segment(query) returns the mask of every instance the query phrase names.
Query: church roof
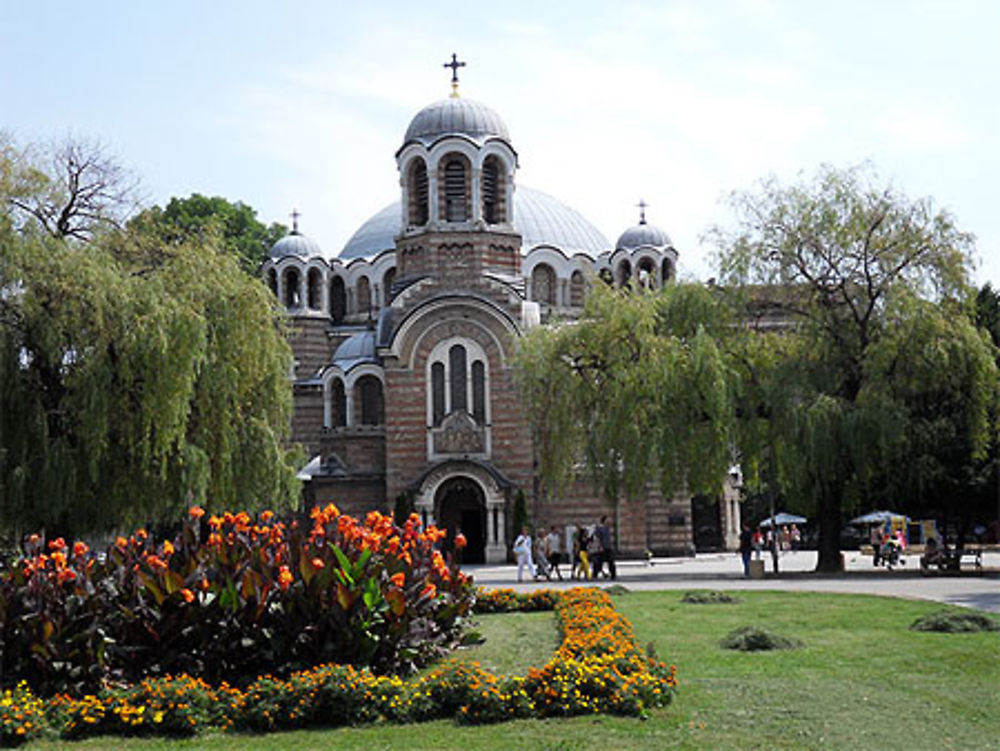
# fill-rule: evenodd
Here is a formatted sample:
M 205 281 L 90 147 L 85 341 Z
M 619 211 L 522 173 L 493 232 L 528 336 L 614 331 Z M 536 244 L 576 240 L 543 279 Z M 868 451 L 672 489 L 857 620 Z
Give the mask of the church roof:
M 375 332 L 371 330 L 366 330 L 352 335 L 339 345 L 333 356 L 333 362 L 337 365 L 346 373 L 355 366 L 364 363 L 372 363 L 377 362 L 375 347 Z
M 509 143 L 510 137 L 506 125 L 498 114 L 492 109 L 476 101 L 463 98 L 450 98 L 432 103 L 418 112 L 411 121 L 404 137 L 404 146 L 412 142 L 420 142 L 427 147 L 447 135 L 464 135 L 481 144 L 490 138 L 499 138 Z
M 568 255 L 583 253 L 594 258 L 612 247 L 603 234 L 579 213 L 548 194 L 520 185 L 514 193 L 514 227 L 522 235 L 522 254 L 539 245 L 552 245 Z M 383 251 L 395 249 L 395 238 L 401 231 L 402 211 L 398 201 L 381 210 L 362 225 L 349 240 L 340 254 L 343 261 L 372 257 Z

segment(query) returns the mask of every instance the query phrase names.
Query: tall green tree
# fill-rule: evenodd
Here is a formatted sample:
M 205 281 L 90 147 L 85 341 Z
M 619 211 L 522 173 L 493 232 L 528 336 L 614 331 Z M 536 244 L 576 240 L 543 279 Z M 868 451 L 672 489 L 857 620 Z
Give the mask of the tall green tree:
M 273 298 L 259 281 L 241 271 L 235 258 L 210 235 L 169 243 L 140 225 L 126 230 L 96 225 L 86 238 L 39 230 L 6 194 L 0 206 L 0 525 L 14 531 L 43 527 L 64 534 L 78 534 L 174 516 L 179 508 L 197 502 L 210 508 L 288 506 L 296 499 L 295 456 L 286 449 L 291 403 L 288 375 L 292 358 Z
M 157 206 L 144 210 L 132 223 L 158 235 L 166 244 L 174 244 L 214 234 L 223 248 L 235 254 L 245 271 L 255 273 L 275 242 L 287 233 L 287 228 L 279 223 L 265 224 L 259 221 L 253 208 L 239 201 L 233 202 L 219 196 L 210 197 L 195 193 L 186 198 L 172 198 L 163 209 Z
M 641 497 L 651 483 L 668 496 L 683 487 L 696 492 L 717 492 L 732 461 L 733 429 L 739 384 L 737 358 L 723 343 L 733 340 L 740 331 L 732 326 L 723 300 L 714 292 L 697 285 L 673 284 L 661 293 L 619 291 L 598 283 L 588 297 L 581 320 L 564 326 L 535 328 L 522 339 L 516 363 L 521 387 L 531 416 L 543 490 L 556 494 L 568 484 L 583 459 L 592 484 L 612 503 L 621 497 Z
M 976 330 L 965 311 L 973 238 L 959 229 L 950 215 L 935 210 L 928 199 L 913 201 L 891 187 L 882 186 L 871 168 L 864 167 L 841 171 L 824 166 L 813 179 L 789 187 L 767 179 L 755 192 L 733 194 L 730 202 L 736 217 L 735 228 L 713 230 L 722 282 L 758 307 L 763 299 L 770 307 L 770 321 L 785 330 L 787 356 L 762 371 L 761 382 L 773 384 L 762 391 L 759 413 L 767 416 L 767 448 L 777 459 L 780 477 L 788 495 L 801 494 L 815 510 L 819 523 L 819 570 L 840 569 L 839 534 L 845 509 L 870 503 L 880 482 L 883 489 L 893 462 L 919 460 L 926 463 L 907 475 L 917 484 L 940 474 L 942 445 L 933 438 L 941 422 L 951 422 L 945 432 L 960 440 L 960 451 L 967 459 L 982 456 L 989 434 L 990 410 L 995 397 L 996 371 L 989 343 Z

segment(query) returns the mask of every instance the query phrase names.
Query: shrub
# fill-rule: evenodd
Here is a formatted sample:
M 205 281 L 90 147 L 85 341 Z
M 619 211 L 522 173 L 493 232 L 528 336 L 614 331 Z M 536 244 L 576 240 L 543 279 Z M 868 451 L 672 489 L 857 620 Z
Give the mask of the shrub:
M 472 582 L 433 548 L 444 533 L 433 527 L 423 530 L 416 514 L 397 526 L 392 517 L 371 511 L 363 521 L 339 513 L 332 504 L 312 511 L 308 524 L 283 524 L 266 511 L 255 519 L 243 512 L 204 519 L 202 510 L 194 508 L 176 538 L 155 543 L 144 530 L 117 539 L 103 556 L 93 556 L 81 542 L 70 547 L 61 539 L 47 542 L 37 534 L 28 539 L 23 556 L 0 576 L 0 679 L 8 684 L 24 676 L 38 692 L 94 693 L 109 681 L 136 683 L 144 678 L 189 673 L 215 684 L 225 681 L 244 686 L 262 673 L 282 675 L 328 662 L 369 666 L 377 672 L 409 671 L 441 654 L 458 637 L 473 600 Z
M 727 593 L 719 591 L 689 591 L 684 594 L 681 601 L 687 604 L 734 604 L 739 602 L 739 599 Z
M 794 649 L 803 646 L 799 640 L 775 634 L 761 627 L 748 626 L 738 628 L 729 633 L 720 643 L 723 648 L 742 651 L 764 651 L 780 649 Z
M 910 626 L 910 630 L 923 631 L 930 631 L 950 633 L 967 632 L 996 631 L 1000 630 L 1000 623 L 985 614 L 975 612 L 943 610 L 934 612 L 919 618 Z

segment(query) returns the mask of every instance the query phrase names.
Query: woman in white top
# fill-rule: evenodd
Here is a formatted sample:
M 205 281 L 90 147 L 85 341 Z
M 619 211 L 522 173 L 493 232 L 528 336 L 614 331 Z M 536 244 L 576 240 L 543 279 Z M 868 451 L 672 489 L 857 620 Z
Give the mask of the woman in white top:
M 532 578 L 536 576 L 535 568 L 532 557 L 532 541 L 529 533 L 527 527 L 523 527 L 520 534 L 514 542 L 513 551 L 516 557 L 518 566 L 517 577 L 518 582 L 522 581 L 524 568 L 527 567 Z

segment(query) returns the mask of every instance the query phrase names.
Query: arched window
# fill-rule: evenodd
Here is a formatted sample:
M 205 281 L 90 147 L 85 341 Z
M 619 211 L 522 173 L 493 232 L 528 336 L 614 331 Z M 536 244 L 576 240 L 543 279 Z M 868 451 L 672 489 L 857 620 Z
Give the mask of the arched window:
M 547 264 L 542 263 L 535 266 L 531 275 L 531 282 L 532 300 L 538 302 L 550 305 L 555 305 L 556 301 L 556 278 L 554 270 Z
M 380 425 L 384 423 L 384 406 L 382 386 L 381 381 L 373 375 L 365 375 L 360 378 L 355 385 L 355 403 L 360 405 L 359 425 Z
M 431 369 L 432 401 L 432 423 L 435 427 L 440 425 L 446 413 L 445 390 L 445 365 L 441 362 L 433 362 Z
M 300 274 L 298 270 L 294 268 L 288 268 L 284 273 L 284 289 L 285 297 L 284 304 L 288 309 L 297 308 L 301 305 Z
M 339 276 L 334 276 L 330 283 L 330 315 L 334 324 L 338 324 L 342 323 L 346 313 L 346 291 L 343 279 Z
M 637 265 L 637 276 L 641 287 L 645 289 L 653 289 L 657 287 L 656 270 L 654 261 L 647 257 L 643 257 Z
M 396 274 L 396 270 L 394 266 L 386 272 L 383 278 L 383 285 L 384 303 L 386 307 L 391 303 L 392 295 L 392 286 L 395 280 Z
M 598 273 L 598 277 L 600 278 L 602 282 L 609 286 L 613 285 L 614 281 L 613 275 L 610 269 L 606 268 L 602 268 Z
M 672 264 L 669 259 L 664 259 L 662 266 L 662 272 L 661 276 L 663 285 L 670 281 L 673 277 L 673 268 Z
M 422 226 L 427 223 L 429 216 L 428 191 L 428 178 L 426 166 L 422 159 L 417 158 L 412 163 L 409 169 L 408 188 L 409 205 L 408 215 L 410 226 Z
M 630 284 L 632 274 L 631 265 L 628 260 L 622 260 L 618 266 L 617 281 L 619 286 L 624 287 L 629 286 Z
M 472 364 L 472 415 L 475 422 L 481 425 L 485 423 L 486 410 L 485 401 L 485 364 L 480 360 L 475 360 Z
M 315 268 L 309 268 L 308 273 L 307 293 L 308 299 L 307 304 L 309 309 L 314 310 L 320 310 L 322 305 L 321 299 L 322 291 L 322 276 L 320 271 Z
M 487 224 L 496 224 L 506 221 L 504 180 L 500 160 L 494 156 L 490 156 L 484 162 L 482 172 L 482 204 L 483 218 Z
M 267 277 L 268 281 L 268 286 L 272 293 L 276 298 L 278 295 L 278 280 L 276 271 L 273 268 L 268 271 Z
M 457 344 L 451 347 L 449 351 L 451 411 L 467 410 L 468 406 L 467 393 L 467 379 L 468 375 L 466 370 L 467 364 L 466 350 L 464 346 Z
M 347 422 L 346 399 L 346 394 L 343 382 L 340 378 L 334 378 L 329 382 L 330 414 L 330 427 L 341 427 L 345 426 Z
M 457 412 L 467 413 L 478 425 L 486 425 L 489 419 L 488 410 L 489 390 L 487 362 L 485 353 L 479 345 L 472 341 L 452 339 L 441 343 L 434 348 L 428 362 L 429 393 L 428 398 L 428 420 L 431 427 L 439 427 L 448 416 Z
M 467 177 L 467 169 L 465 161 L 460 156 L 451 156 L 445 160 L 443 169 L 444 197 L 443 207 L 444 211 L 444 220 L 448 222 L 463 222 L 469 219 L 469 207 Z
M 362 275 L 358 280 L 356 289 L 357 297 L 357 313 L 362 316 L 370 316 L 372 303 L 370 285 L 368 278 Z
M 574 307 L 581 307 L 584 305 L 585 291 L 586 290 L 584 277 L 581 271 L 577 270 L 572 273 L 570 281 L 570 305 Z

